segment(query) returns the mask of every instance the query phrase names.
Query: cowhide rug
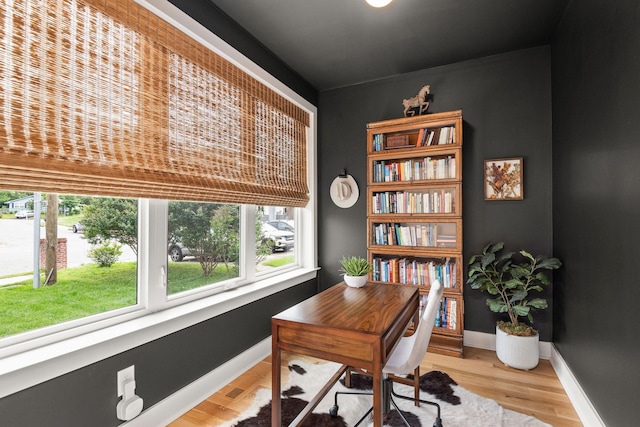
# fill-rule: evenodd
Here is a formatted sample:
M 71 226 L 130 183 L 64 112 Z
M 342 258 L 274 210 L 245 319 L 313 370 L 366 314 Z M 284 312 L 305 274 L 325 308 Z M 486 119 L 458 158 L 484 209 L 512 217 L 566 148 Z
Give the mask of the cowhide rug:
M 433 371 L 420 376 L 421 399 L 434 401 L 440 404 L 443 427 L 551 427 L 533 417 L 505 409 L 492 400 L 473 394 L 458 385 L 444 372 Z M 316 364 L 300 361 L 292 361 L 289 365 L 289 382 L 282 387 L 282 403 L 283 425 L 288 425 L 332 375 L 339 369 L 340 365 L 330 362 Z M 334 403 L 334 392 L 338 390 L 372 389 L 370 378 L 354 374 L 353 379 L 354 388 L 345 388 L 341 379 L 318 405 L 310 416 L 305 420 L 304 427 L 341 427 L 352 426 L 372 405 L 372 396 L 340 395 L 338 399 L 339 410 L 338 417 L 332 418 L 329 414 L 329 409 Z M 253 403 L 240 417 L 222 425 L 224 427 L 241 427 L 270 426 L 271 412 L 271 390 L 261 389 L 257 393 Z M 430 405 L 414 406 L 413 402 L 395 398 L 396 402 L 412 427 L 431 427 L 435 420 L 436 408 Z M 403 422 L 393 409 L 386 419 L 385 426 L 396 427 L 404 427 Z M 394 392 L 407 396 L 413 396 L 413 388 L 394 382 Z M 372 420 L 367 420 L 360 425 L 372 426 Z

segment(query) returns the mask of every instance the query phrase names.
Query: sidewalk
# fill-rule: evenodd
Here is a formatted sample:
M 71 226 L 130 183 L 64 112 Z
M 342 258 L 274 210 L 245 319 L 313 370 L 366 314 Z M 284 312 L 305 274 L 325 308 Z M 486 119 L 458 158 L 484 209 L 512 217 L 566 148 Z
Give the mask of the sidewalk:
M 0 287 L 24 281 L 24 280 L 28 280 L 33 278 L 33 275 L 26 275 L 24 276 L 18 276 L 0 279 Z

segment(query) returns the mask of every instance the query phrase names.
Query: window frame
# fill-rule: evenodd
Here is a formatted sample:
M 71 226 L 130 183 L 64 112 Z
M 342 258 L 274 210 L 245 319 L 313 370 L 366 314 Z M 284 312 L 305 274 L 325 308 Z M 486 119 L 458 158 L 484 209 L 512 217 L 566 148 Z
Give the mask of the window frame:
M 149 342 L 312 279 L 316 278 L 317 264 L 316 198 L 317 190 L 316 163 L 317 108 L 176 7 L 166 0 L 134 0 L 141 5 L 238 66 L 309 113 L 310 125 L 307 129 L 307 178 L 310 200 L 305 208 L 296 208 L 296 242 L 294 246 L 296 263 L 256 277 L 254 269 L 246 268 L 249 263 L 243 261 L 240 273 L 241 279 L 224 284 L 222 288 L 235 289 L 233 293 L 203 286 L 202 291 L 166 296 L 166 280 L 168 200 L 141 199 L 139 213 L 138 302 L 134 305 L 77 320 L 79 325 L 70 329 L 64 327 L 76 321 L 44 328 L 28 341 L 13 340 L 0 349 L 0 398 Z M 241 204 L 241 232 L 244 257 L 255 255 L 255 233 L 247 232 L 255 222 L 255 209 Z

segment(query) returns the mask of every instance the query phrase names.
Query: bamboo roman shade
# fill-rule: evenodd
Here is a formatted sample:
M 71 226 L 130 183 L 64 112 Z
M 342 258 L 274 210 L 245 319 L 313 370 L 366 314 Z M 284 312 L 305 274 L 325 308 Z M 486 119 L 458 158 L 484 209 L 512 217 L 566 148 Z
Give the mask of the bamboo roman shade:
M 305 206 L 308 200 L 306 160 L 306 134 L 310 119 L 306 112 L 226 60 L 130 0 L 0 0 L 0 189 L 114 196 L 261 204 L 279 206 Z

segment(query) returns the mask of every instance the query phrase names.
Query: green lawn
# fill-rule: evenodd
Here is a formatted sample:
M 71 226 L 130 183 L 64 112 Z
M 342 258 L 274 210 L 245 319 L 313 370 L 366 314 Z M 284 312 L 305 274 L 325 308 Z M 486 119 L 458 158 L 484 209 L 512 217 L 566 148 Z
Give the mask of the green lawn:
M 58 281 L 55 285 L 34 289 L 31 279 L 12 285 L 0 287 L 0 337 L 11 335 L 136 304 L 137 299 L 136 278 L 136 263 L 117 263 L 108 268 L 100 267 L 95 264 L 60 270 L 58 274 Z M 224 280 L 228 277 L 224 265 L 219 265 L 210 277 L 203 277 L 199 263 L 169 263 L 169 295 Z M 40 281 L 44 284 L 44 275 Z
M 80 221 L 84 216 L 85 215 L 79 214 L 78 215 L 74 215 L 64 216 L 60 215 L 58 218 L 58 225 L 63 226 L 70 227 L 74 224 Z
M 292 264 L 294 261 L 294 255 L 289 255 L 291 256 L 287 256 L 274 259 L 265 261 L 261 265 L 272 267 L 279 267 L 285 265 Z

